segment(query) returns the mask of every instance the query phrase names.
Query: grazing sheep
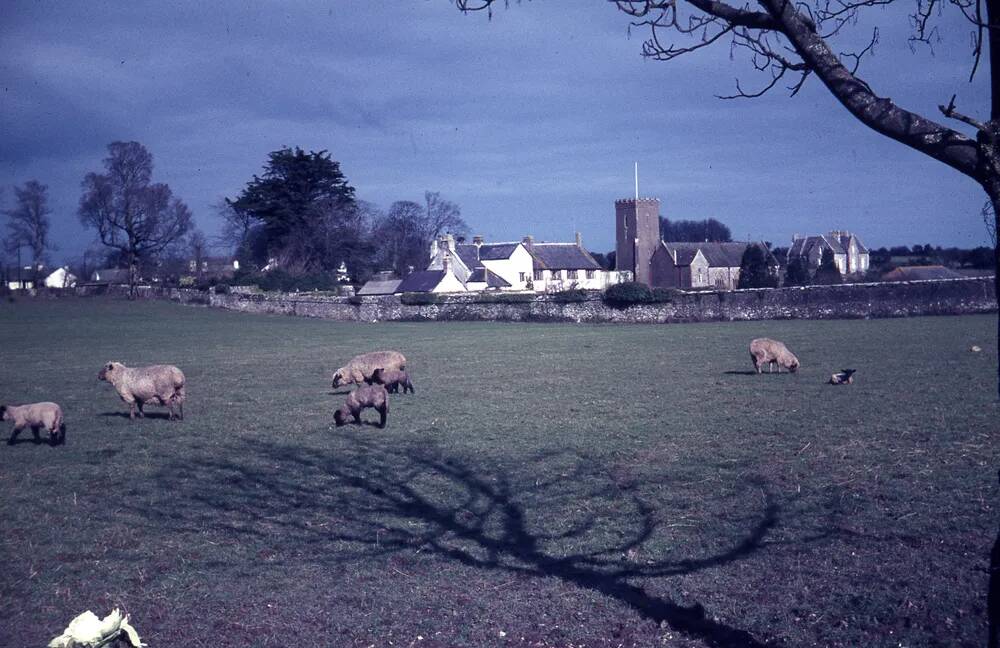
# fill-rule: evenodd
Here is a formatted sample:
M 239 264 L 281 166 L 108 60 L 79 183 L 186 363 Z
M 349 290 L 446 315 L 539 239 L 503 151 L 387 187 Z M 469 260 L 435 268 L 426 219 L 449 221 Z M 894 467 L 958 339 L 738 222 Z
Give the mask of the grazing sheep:
M 26 426 L 31 428 L 36 442 L 40 441 L 39 430 L 44 427 L 49 433 L 49 440 L 52 445 L 56 445 L 61 441 L 65 441 L 65 427 L 62 410 L 58 404 L 50 402 L 41 402 L 32 404 L 0 406 L 0 420 L 8 420 L 14 422 L 12 434 L 8 441 L 9 445 L 14 443 L 17 436 Z
M 831 376 L 829 383 L 833 385 L 853 384 L 853 374 L 857 371 L 854 369 L 843 369 L 841 372 L 835 373 Z
M 406 370 L 397 370 L 377 368 L 372 376 L 372 383 L 383 385 L 389 393 L 397 393 L 401 386 L 405 395 L 408 389 L 411 394 L 415 392 Z
M 377 368 L 405 370 L 406 359 L 401 352 L 391 350 L 366 353 L 356 356 L 345 366 L 338 369 L 333 375 L 332 386 L 335 389 L 342 385 L 353 384 L 371 383 L 373 373 Z
M 366 408 L 374 408 L 380 413 L 380 422 L 379 427 L 385 427 L 388 411 L 388 395 L 386 389 L 380 385 L 363 385 L 349 394 L 345 403 L 333 414 L 337 428 L 347 423 L 348 416 L 353 416 L 356 424 L 361 424 L 361 411 Z
M 792 373 L 796 372 L 800 365 L 799 361 L 795 355 L 791 353 L 783 343 L 767 338 L 756 338 L 750 344 L 749 351 L 755 368 L 758 374 L 762 373 L 763 364 L 767 364 L 771 374 L 773 367 L 776 363 L 780 374 L 782 366 Z
M 129 368 L 119 362 L 108 362 L 99 372 L 98 379 L 112 384 L 124 402 L 130 405 L 130 419 L 135 419 L 137 408 L 139 417 L 144 417 L 143 406 L 150 403 L 169 407 L 169 420 L 176 418 L 183 419 L 183 403 L 185 399 L 185 378 L 180 369 L 171 365 L 155 365 L 144 367 Z M 175 415 L 175 405 L 178 411 Z

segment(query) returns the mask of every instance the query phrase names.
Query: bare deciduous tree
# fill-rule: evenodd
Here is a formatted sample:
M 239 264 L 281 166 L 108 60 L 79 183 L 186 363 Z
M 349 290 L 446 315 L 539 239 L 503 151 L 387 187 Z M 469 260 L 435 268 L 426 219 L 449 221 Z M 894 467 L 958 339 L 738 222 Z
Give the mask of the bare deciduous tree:
M 23 187 L 14 187 L 15 197 L 15 206 L 3 212 L 8 218 L 6 226 L 8 233 L 5 242 L 9 251 L 24 246 L 32 253 L 32 269 L 34 285 L 38 285 L 38 267 L 45 262 L 47 251 L 54 249 L 49 240 L 50 216 L 51 210 L 48 206 L 47 186 L 30 179 Z
M 468 226 L 462 218 L 459 206 L 452 202 L 441 198 L 440 192 L 425 191 L 426 215 L 427 219 L 426 226 L 431 240 L 435 239 L 442 234 L 449 233 L 456 235 L 465 235 L 468 231 Z
M 908 19 L 913 29 L 911 43 L 932 43 L 938 38 L 934 21 L 947 7 L 960 12 L 972 28 L 969 74 L 970 81 L 980 68 L 984 51 L 988 49 L 992 102 L 989 118 L 976 118 L 960 112 L 953 96 L 938 107 L 942 115 L 956 124 L 954 129 L 900 106 L 878 92 L 858 74 L 859 64 L 879 40 L 877 28 L 859 50 L 838 53 L 833 44 L 843 31 L 857 25 L 857 17 L 864 8 L 894 4 L 895 0 L 812 0 L 806 3 L 789 0 L 758 0 L 733 4 L 721 0 L 608 0 L 632 19 L 632 26 L 648 29 L 649 36 L 642 46 L 643 56 L 665 62 L 717 43 L 729 43 L 732 52 L 745 52 L 765 80 L 756 89 L 747 89 L 737 81 L 735 93 L 721 98 L 728 99 L 758 97 L 787 81 L 790 94 L 795 95 L 811 77 L 817 78 L 843 107 L 865 126 L 947 165 L 976 181 L 984 190 L 992 207 L 992 230 L 1000 223 L 1000 30 L 1000 0 L 916 0 Z M 499 0 L 454 0 L 460 11 L 491 11 Z M 1000 245 L 994 243 L 994 259 L 1000 267 Z M 998 348 L 998 395 L 1000 391 L 1000 352 Z M 1000 298 L 1000 272 L 995 283 Z M 1000 343 L 1000 321 L 996 332 Z
M 109 156 L 104 159 L 105 173 L 88 173 L 82 183 L 83 191 L 78 212 L 82 224 L 97 230 L 100 242 L 104 245 L 120 252 L 126 259 L 129 269 L 130 295 L 134 297 L 140 261 L 156 255 L 184 237 L 192 226 L 191 212 L 183 201 L 173 196 L 168 184 L 152 183 L 153 157 L 144 146 L 137 142 L 127 142 L 114 142 L 108 146 Z

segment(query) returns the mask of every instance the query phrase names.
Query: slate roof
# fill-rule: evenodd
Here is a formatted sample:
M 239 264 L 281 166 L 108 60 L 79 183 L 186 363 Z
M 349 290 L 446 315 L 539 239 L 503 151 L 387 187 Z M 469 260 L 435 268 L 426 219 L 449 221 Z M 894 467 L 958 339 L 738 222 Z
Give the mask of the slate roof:
M 480 246 L 478 259 L 482 260 L 499 260 L 508 259 L 514 252 L 520 243 L 496 243 L 494 244 L 484 244 Z M 474 244 L 472 247 L 475 248 Z
M 677 266 L 689 266 L 700 249 L 710 267 L 740 267 L 743 255 L 750 243 L 741 242 L 663 242 L 670 252 L 677 251 Z M 776 260 L 764 246 L 760 245 L 766 252 L 771 265 L 778 265 Z
M 511 284 L 494 272 L 487 272 L 485 267 L 480 267 L 473 271 L 466 282 L 477 282 L 479 283 L 486 282 L 488 288 L 502 288 L 511 287 Z
M 360 295 L 381 295 L 392 294 L 396 291 L 402 280 L 399 279 L 377 280 L 372 279 L 364 284 L 357 294 Z
M 460 244 L 455 246 L 455 252 L 460 259 L 470 271 L 480 267 L 482 267 L 475 244 Z
M 534 259 L 533 267 L 537 270 L 541 269 L 558 270 L 569 269 L 599 270 L 602 268 L 586 250 L 574 243 L 534 243 L 529 250 Z
M 430 292 L 443 280 L 446 274 L 444 270 L 426 270 L 424 271 L 415 271 L 406 276 L 397 286 L 395 292 L 399 293 L 404 292 Z
M 934 280 L 964 278 L 965 275 L 949 268 L 939 265 L 926 265 L 924 266 L 906 266 L 897 268 L 883 275 L 882 280 L 887 281 Z

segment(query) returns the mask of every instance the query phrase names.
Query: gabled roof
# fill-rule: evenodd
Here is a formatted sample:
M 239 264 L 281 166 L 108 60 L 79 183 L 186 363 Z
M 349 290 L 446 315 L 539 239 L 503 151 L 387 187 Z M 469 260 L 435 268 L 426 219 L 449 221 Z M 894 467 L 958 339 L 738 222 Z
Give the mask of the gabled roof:
M 488 272 L 485 267 L 480 267 L 473 271 L 466 282 L 487 283 L 487 287 L 492 288 L 502 288 L 511 287 L 510 283 L 498 275 L 494 272 Z
M 402 280 L 398 279 L 373 279 L 364 284 L 357 294 L 360 295 L 381 295 L 392 294 L 396 291 Z
M 479 260 L 499 260 L 508 259 L 514 252 L 520 243 L 504 243 L 484 244 L 479 247 L 478 256 Z M 475 248 L 474 244 L 472 247 Z
M 586 270 L 598 270 L 602 268 L 587 251 L 575 243 L 534 243 L 529 250 L 534 260 L 534 269 L 567 270 L 581 269 Z
M 927 265 L 923 266 L 907 266 L 899 267 L 883 275 L 882 279 L 886 281 L 899 281 L 932 280 L 965 278 L 965 275 L 949 268 L 939 265 Z
M 430 292 L 441 283 L 446 274 L 444 270 L 426 270 L 424 271 L 415 271 L 406 276 L 397 286 L 395 291 L 396 293 L 407 292 Z
M 455 253 L 464 264 L 470 271 L 482 266 L 482 265 L 479 259 L 478 252 L 475 245 L 469 244 L 460 244 L 455 246 Z
M 676 250 L 676 266 L 689 266 L 700 250 L 710 267 L 723 267 L 732 268 L 741 266 L 743 255 L 750 243 L 742 242 L 662 242 L 671 256 Z M 771 265 L 777 265 L 777 261 L 764 245 L 755 242 L 765 251 Z

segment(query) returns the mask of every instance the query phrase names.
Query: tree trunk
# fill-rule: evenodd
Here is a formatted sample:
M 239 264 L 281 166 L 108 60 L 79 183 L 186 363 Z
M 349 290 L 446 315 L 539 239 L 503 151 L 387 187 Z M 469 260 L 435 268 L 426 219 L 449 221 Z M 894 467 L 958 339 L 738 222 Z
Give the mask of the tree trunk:
M 137 269 L 136 265 L 137 261 L 135 254 L 131 249 L 128 254 L 129 290 L 129 299 L 133 301 L 136 297 Z

